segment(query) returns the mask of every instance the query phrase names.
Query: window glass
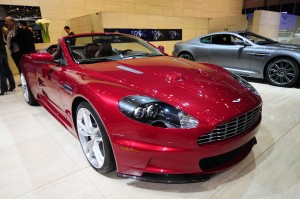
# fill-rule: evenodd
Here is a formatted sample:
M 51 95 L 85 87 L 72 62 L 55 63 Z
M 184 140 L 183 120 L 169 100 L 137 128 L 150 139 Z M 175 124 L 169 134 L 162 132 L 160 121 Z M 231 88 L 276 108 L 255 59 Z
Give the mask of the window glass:
M 260 45 L 266 45 L 270 44 L 279 43 L 277 42 L 262 36 L 249 32 L 243 32 L 238 34 L 244 37 L 254 43 Z
M 226 34 L 222 34 L 220 35 L 213 35 L 212 38 L 212 44 L 223 45 L 232 45 L 231 39 L 230 35 Z
M 151 45 L 144 41 L 136 37 L 128 35 L 114 34 L 98 34 L 100 35 L 93 34 L 95 35 L 79 36 L 75 36 L 66 38 L 66 42 L 72 57 L 76 62 L 85 64 L 101 62 L 116 60 L 127 59 L 148 57 L 159 56 L 163 56 L 163 54 L 157 49 Z
M 229 36 L 231 37 L 231 41 L 232 45 L 237 45 L 236 42 L 243 42 L 243 40 L 233 35 Z
M 201 43 L 210 44 L 211 42 L 211 36 L 209 36 L 207 37 L 201 38 L 200 42 L 201 40 Z

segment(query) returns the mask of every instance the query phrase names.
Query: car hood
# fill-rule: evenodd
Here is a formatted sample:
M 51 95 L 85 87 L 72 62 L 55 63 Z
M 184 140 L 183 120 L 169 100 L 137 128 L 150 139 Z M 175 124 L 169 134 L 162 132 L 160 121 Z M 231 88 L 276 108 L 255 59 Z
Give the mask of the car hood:
M 211 64 L 192 62 L 187 60 L 163 56 L 165 57 L 140 58 L 107 62 L 94 64 L 85 64 L 83 67 L 99 72 L 99 78 L 103 79 L 107 78 L 108 81 L 132 88 L 136 89 L 140 93 L 131 93 L 128 95 L 140 94 L 156 98 L 182 110 L 198 118 L 205 117 L 206 122 L 208 117 L 217 122 L 231 119 L 256 107 L 261 103 L 261 98 L 245 88 L 239 83 L 230 77 L 228 72 L 224 69 Z

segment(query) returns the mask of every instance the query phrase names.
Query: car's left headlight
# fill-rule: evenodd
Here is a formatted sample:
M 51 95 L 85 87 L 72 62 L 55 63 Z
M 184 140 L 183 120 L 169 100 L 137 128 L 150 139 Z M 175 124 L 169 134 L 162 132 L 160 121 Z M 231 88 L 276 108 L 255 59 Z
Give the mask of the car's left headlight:
M 119 110 L 129 118 L 139 122 L 148 124 L 154 126 L 165 128 L 196 128 L 198 125 L 198 120 L 186 113 L 166 103 L 156 99 L 145 96 L 127 96 L 119 101 Z
M 232 78 L 239 82 L 239 83 L 247 89 L 251 91 L 255 94 L 259 96 L 261 95 L 257 92 L 257 91 L 251 84 L 241 77 L 240 76 L 233 73 L 230 73 Z

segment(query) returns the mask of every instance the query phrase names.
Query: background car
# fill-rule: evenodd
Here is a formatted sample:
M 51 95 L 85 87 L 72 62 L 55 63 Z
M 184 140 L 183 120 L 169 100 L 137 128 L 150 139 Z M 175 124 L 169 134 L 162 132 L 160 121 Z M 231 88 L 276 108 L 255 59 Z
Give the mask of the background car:
M 21 77 L 24 97 L 27 103 L 32 105 L 38 102 L 44 107 L 65 127 L 79 140 L 85 155 L 91 166 L 100 173 L 107 173 L 117 169 L 118 176 L 158 181 L 159 176 L 164 176 L 165 182 L 169 182 L 178 179 L 183 182 L 183 175 L 188 176 L 188 181 L 198 180 L 199 175 L 203 176 L 226 170 L 239 162 L 246 157 L 256 143 L 255 135 L 258 131 L 261 120 L 261 111 L 262 101 L 256 90 L 247 82 L 238 76 L 230 73 L 222 68 L 211 64 L 202 64 L 163 55 L 159 50 L 137 37 L 119 34 L 98 34 L 94 33 L 64 37 L 57 46 L 51 46 L 45 51 L 41 51 L 23 56 L 21 63 L 22 72 Z
M 282 44 L 259 35 L 249 32 L 219 32 L 195 38 L 189 41 L 176 43 L 174 47 L 173 56 L 200 62 L 208 62 L 219 65 L 238 75 L 256 78 L 266 78 L 270 84 L 278 86 L 286 87 L 295 85 L 299 81 L 300 45 Z

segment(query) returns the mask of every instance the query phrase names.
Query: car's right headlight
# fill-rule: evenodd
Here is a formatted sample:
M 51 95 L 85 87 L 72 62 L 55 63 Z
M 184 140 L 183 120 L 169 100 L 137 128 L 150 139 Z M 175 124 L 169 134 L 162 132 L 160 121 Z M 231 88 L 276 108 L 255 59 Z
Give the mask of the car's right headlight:
M 165 128 L 196 128 L 198 125 L 198 120 L 186 113 L 168 104 L 156 99 L 145 96 L 127 96 L 119 101 L 119 110 L 129 118 L 139 122 L 145 123 L 149 125 Z

